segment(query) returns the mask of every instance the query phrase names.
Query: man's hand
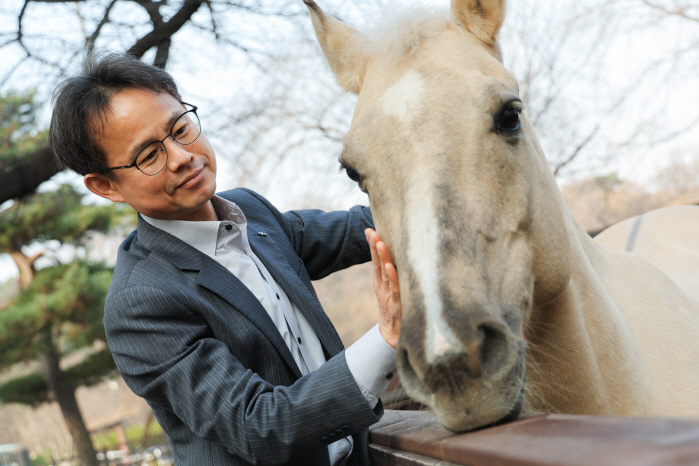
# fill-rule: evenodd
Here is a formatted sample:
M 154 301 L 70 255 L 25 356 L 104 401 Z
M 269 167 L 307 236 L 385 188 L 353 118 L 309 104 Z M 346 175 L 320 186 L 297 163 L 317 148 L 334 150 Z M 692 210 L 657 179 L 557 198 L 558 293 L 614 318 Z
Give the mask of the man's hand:
M 379 305 L 379 327 L 382 337 L 392 348 L 396 348 L 400 333 L 402 313 L 399 284 L 397 271 L 391 260 L 386 244 L 381 239 L 377 232 L 369 228 L 365 232 L 370 248 L 374 270 L 373 281 Z

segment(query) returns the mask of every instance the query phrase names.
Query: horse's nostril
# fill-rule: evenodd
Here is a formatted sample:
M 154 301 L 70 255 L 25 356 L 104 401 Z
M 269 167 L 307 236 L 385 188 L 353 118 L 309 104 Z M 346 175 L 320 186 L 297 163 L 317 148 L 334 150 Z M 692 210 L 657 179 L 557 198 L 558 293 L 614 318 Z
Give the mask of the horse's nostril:
M 485 370 L 498 368 L 502 359 L 507 356 L 507 339 L 504 332 L 500 329 L 487 324 L 483 324 L 478 327 L 478 333 L 482 337 L 479 350 L 479 359 L 481 364 Z
M 426 360 L 420 352 L 406 346 L 404 342 L 399 345 L 396 358 L 402 384 L 414 399 L 429 400 L 438 393 L 451 393 L 451 396 L 459 396 L 471 385 L 481 380 L 490 380 L 504 370 L 508 370 L 508 339 L 505 329 L 494 323 L 480 323 L 467 337 L 463 336 L 460 340 L 460 351 L 450 351 L 431 361 Z

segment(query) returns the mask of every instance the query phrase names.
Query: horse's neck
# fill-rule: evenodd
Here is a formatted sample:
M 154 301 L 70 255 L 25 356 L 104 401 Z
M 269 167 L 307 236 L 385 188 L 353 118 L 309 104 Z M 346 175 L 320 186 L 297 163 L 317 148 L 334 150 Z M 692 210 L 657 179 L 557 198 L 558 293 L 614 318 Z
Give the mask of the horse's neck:
M 526 338 L 529 346 L 527 375 L 528 381 L 527 403 L 532 410 L 551 412 L 632 414 L 643 410 L 638 400 L 648 399 L 643 393 L 647 384 L 639 369 L 638 352 L 625 321 L 607 288 L 608 277 L 598 271 L 595 265 L 606 260 L 605 255 L 571 216 L 566 214 L 571 247 L 570 255 L 572 268 L 570 281 L 564 292 L 553 302 L 534 308 L 526 329 Z

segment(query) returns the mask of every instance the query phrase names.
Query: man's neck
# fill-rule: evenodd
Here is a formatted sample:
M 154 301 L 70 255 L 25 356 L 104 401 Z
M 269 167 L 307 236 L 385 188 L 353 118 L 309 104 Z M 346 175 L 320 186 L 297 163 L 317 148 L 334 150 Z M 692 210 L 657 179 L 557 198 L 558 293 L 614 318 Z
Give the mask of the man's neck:
M 148 215 L 148 217 L 160 220 L 171 220 L 194 221 L 217 221 L 219 220 L 212 203 L 209 199 L 204 205 L 193 211 L 187 213 L 181 216 L 170 218 L 163 218 L 156 216 L 152 216 Z
M 219 220 L 212 203 L 210 199 L 205 204 L 195 211 L 191 212 L 178 220 L 197 221 L 217 221 Z

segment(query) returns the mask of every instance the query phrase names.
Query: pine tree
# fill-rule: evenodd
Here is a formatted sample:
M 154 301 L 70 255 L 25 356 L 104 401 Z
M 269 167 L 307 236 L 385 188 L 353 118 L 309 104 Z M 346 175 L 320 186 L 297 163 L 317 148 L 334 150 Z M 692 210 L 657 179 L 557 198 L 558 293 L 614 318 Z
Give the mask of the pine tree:
M 103 375 L 115 370 L 110 354 L 106 351 L 95 355 L 65 372 L 60 369 L 60 359 L 66 354 L 94 344 L 96 340 L 105 341 L 103 322 L 104 300 L 111 280 L 112 270 L 103 264 L 89 262 L 85 257 L 85 241 L 96 232 L 105 232 L 133 214 L 117 205 L 84 205 L 81 201 L 83 196 L 70 186 L 64 184 L 55 191 L 34 194 L 16 203 L 0 213 L 0 252 L 9 253 L 15 261 L 20 271 L 21 291 L 0 314 L 0 368 L 6 368 L 18 362 L 38 359 L 41 364 L 42 373 L 7 382 L 0 387 L 0 397 L 6 402 L 12 401 L 36 404 L 51 398 L 58 402 L 83 465 L 97 465 L 93 447 L 75 398 L 75 390 L 78 386 L 97 381 Z M 67 263 L 60 263 L 37 270 L 34 266 L 37 255 L 28 258 L 24 252 L 27 246 L 37 242 L 74 246 L 76 258 Z
M 103 264 L 88 261 L 87 242 L 98 233 L 105 233 L 120 225 L 125 226 L 134 220 L 133 211 L 116 204 L 105 205 L 85 204 L 82 195 L 69 185 L 62 185 L 54 191 L 30 194 L 0 212 L 0 253 L 7 253 L 13 258 L 19 270 L 20 291 L 0 313 L 0 370 L 19 362 L 39 360 L 42 372 L 7 381 L 0 386 L 0 400 L 35 405 L 53 399 L 58 403 L 74 442 L 82 466 L 97 466 L 95 451 L 75 398 L 75 389 L 79 386 L 94 383 L 115 370 L 111 354 L 106 350 L 89 355 L 78 365 L 62 370 L 59 364 L 63 356 L 105 340 L 103 321 L 104 300 L 111 280 L 112 269 Z M 16 158 L 42 140 L 41 132 L 29 131 L 27 127 L 33 124 L 31 96 L 0 97 L 0 161 L 7 157 Z M 73 252 L 71 261 L 61 261 L 53 252 L 67 248 Z M 52 264 L 39 269 L 35 268 L 36 260 L 43 255 L 50 256 Z M 29 257 L 26 252 L 28 245 L 45 245 L 44 251 Z M 9 118 L 3 118 L 9 100 L 14 101 L 17 110 Z M 6 151 L 17 151 L 8 156 Z
M 22 93 L 14 93 L 6 95 L 0 95 L 0 169 L 6 164 L 10 165 L 14 162 L 21 159 L 43 147 L 47 142 L 47 130 L 37 130 L 36 119 L 36 112 L 41 105 L 34 100 L 34 90 L 29 90 Z

